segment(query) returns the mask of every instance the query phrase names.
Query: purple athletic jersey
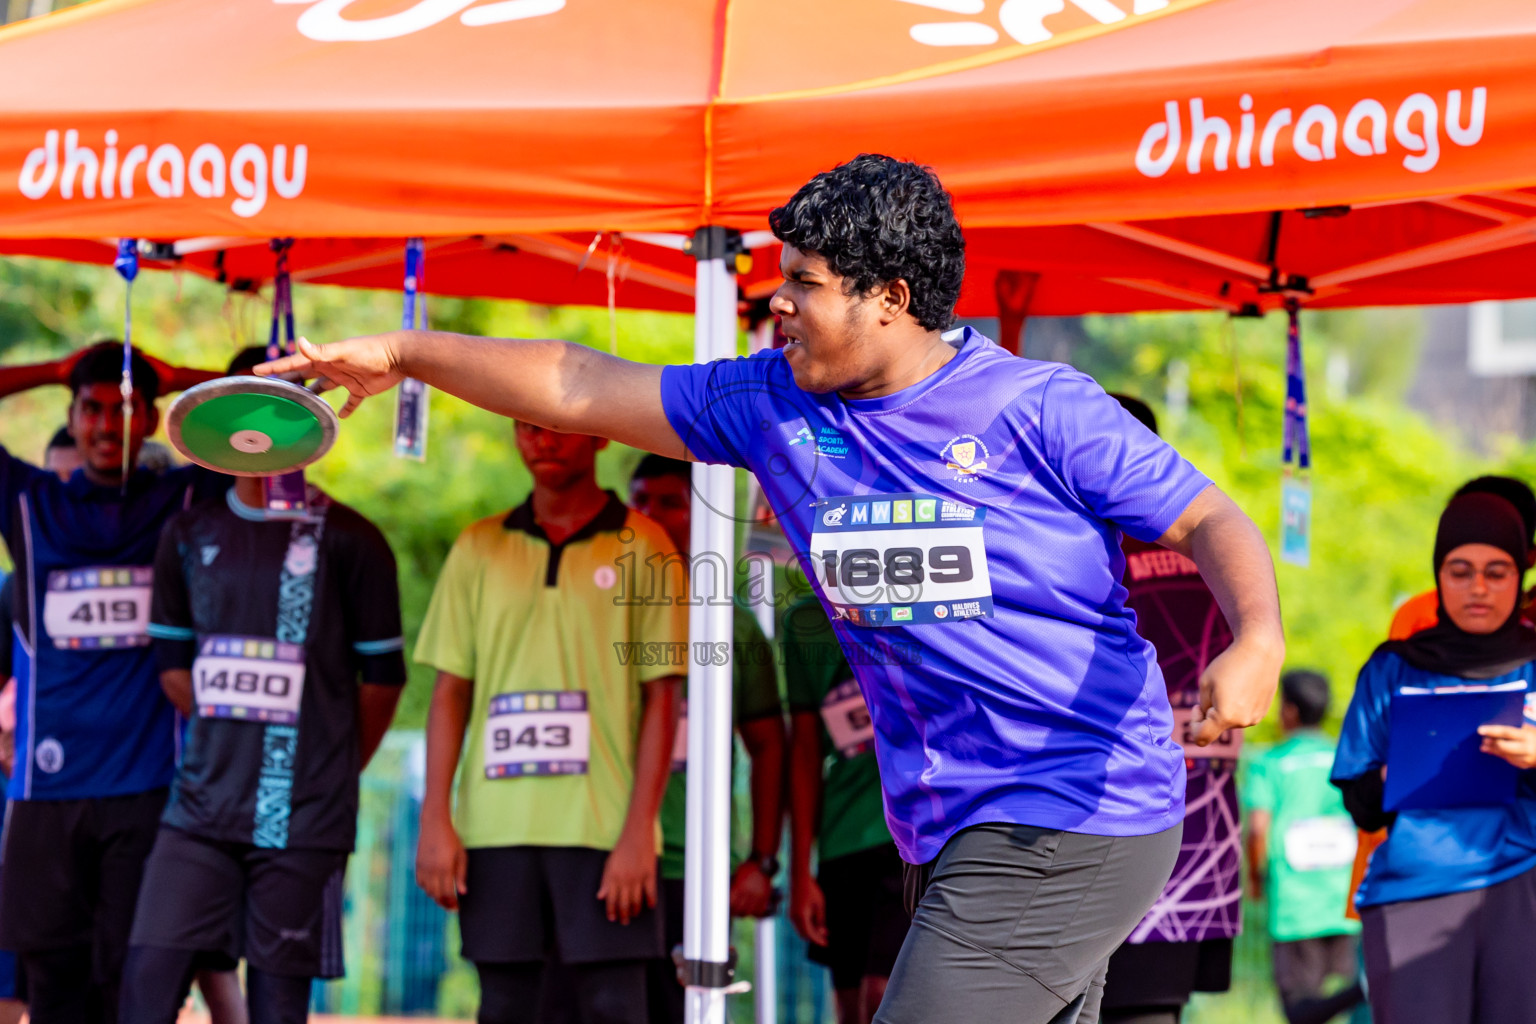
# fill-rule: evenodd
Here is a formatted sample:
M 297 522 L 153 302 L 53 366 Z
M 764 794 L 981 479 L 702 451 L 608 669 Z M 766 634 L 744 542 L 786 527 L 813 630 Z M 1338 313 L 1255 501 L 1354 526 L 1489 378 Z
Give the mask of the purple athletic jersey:
M 662 400 L 670 422 L 696 458 L 751 469 L 828 609 L 870 710 L 890 832 L 907 862 L 924 863 L 960 828 L 981 823 L 1017 823 L 1103 835 L 1151 835 L 1183 820 L 1184 764 L 1156 657 L 1126 609 L 1120 531 L 1150 541 L 1166 531 L 1209 481 L 1085 376 L 1067 366 L 1019 359 L 967 328 L 945 336 L 959 351 L 943 368 L 912 387 L 882 398 L 849 401 L 799 390 L 781 351 L 663 370 Z
M 1236 937 L 1241 927 L 1241 870 L 1239 808 L 1235 779 L 1236 761 L 1235 752 L 1229 736 L 1227 742 L 1188 748 L 1186 814 L 1181 850 L 1171 877 L 1162 894 L 1128 938 L 1130 942 L 1192 942 Z M 1179 739 L 1188 709 L 1199 705 L 1198 682 L 1205 667 L 1233 641 L 1230 628 L 1192 561 L 1178 553 L 1130 541 L 1126 543 L 1128 606 L 1136 614 L 1138 632 L 1154 645 L 1176 718 L 1175 740 Z

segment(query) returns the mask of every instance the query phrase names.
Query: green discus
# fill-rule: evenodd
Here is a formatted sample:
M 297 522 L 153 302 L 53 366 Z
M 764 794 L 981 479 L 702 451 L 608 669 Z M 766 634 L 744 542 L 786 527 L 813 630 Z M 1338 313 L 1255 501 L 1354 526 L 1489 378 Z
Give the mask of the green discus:
M 245 375 L 212 380 L 185 390 L 171 406 L 167 417 L 169 439 L 175 448 L 193 462 L 211 470 L 238 476 L 271 476 L 297 470 L 319 459 L 333 445 L 338 429 L 337 415 L 325 401 L 303 386 L 278 379 Z

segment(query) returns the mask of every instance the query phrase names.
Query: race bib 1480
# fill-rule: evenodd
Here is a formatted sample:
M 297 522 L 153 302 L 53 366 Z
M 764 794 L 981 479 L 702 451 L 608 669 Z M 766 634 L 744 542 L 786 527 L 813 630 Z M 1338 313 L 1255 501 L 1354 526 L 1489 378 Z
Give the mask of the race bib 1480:
M 993 604 L 983 532 L 985 509 L 919 492 L 835 497 L 815 503 L 810 556 L 816 574 L 836 617 L 860 626 L 895 626 L 946 623 L 993 615 Z
M 487 779 L 542 775 L 585 774 L 589 771 L 590 723 L 586 691 L 555 691 L 500 694 L 491 699 L 484 734 L 484 772 Z
M 153 576 L 152 567 L 96 567 L 53 571 L 48 575 L 43 612 L 44 628 L 57 649 L 105 649 L 144 646 L 150 642 L 147 632 Z
M 237 719 L 265 723 L 294 723 L 299 719 L 306 669 L 303 646 L 280 642 L 274 639 L 221 635 L 200 637 L 198 654 L 192 668 L 193 692 L 199 716 Z

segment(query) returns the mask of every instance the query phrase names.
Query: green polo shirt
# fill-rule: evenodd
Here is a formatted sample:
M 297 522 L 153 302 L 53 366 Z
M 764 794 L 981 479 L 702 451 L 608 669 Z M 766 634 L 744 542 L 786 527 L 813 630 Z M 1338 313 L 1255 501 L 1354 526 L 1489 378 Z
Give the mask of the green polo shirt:
M 508 514 L 475 522 L 460 535 L 445 562 L 419 635 L 415 655 L 419 662 L 473 681 L 473 697 L 462 757 L 454 822 L 466 847 L 577 846 L 611 851 L 620 834 L 633 787 L 643 683 L 686 671 L 673 658 L 636 656 L 636 644 L 685 644 L 688 607 L 674 600 L 646 603 L 647 596 L 681 594 L 677 586 L 651 585 L 657 572 L 672 571 L 680 581 L 677 558 L 650 558 L 675 554 L 662 529 L 610 495 L 608 504 L 591 523 L 559 545 L 551 545 L 535 521 L 530 500 Z M 571 760 L 570 737 L 584 726 L 589 739 L 586 762 Z M 505 761 L 513 755 L 538 760 L 507 770 Z
M 871 745 L 839 752 L 826 725 L 827 714 L 847 715 L 847 697 L 838 695 L 852 693 L 853 676 L 820 601 L 813 597 L 791 607 L 785 615 L 784 652 L 787 697 L 791 712 L 812 712 L 821 719 L 825 753 L 823 794 L 817 842 L 821 862 L 893 842 L 885 821 L 878 765 Z
M 733 717 L 737 724 L 769 716 L 782 716 L 783 710 L 779 693 L 772 649 L 754 615 L 739 603 L 734 608 L 733 637 Z M 686 813 L 686 764 L 685 727 L 680 727 L 674 751 L 673 772 L 665 791 L 660 814 L 664 843 L 660 864 L 662 878 L 680 881 L 684 876 Z
M 1355 828 L 1344 807 L 1341 793 L 1328 781 L 1335 754 L 1335 743 L 1319 730 L 1305 728 L 1257 757 L 1249 766 L 1242 796 L 1247 809 L 1267 811 L 1271 816 L 1268 842 L 1267 887 L 1270 935 L 1277 942 L 1360 932 L 1360 923 L 1345 917 L 1354 856 Z

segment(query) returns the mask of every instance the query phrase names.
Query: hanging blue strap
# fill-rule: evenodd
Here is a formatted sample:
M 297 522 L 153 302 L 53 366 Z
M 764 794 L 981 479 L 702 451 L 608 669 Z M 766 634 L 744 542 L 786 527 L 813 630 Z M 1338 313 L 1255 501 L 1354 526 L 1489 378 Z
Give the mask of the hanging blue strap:
M 397 456 L 424 460 L 429 403 L 427 386 L 418 379 L 408 378 L 402 381 L 397 391 L 394 450 Z M 403 290 L 402 329 L 427 329 L 428 322 L 425 296 L 421 291 L 424 279 L 424 246 L 422 237 L 407 238 L 404 257 L 405 270 Z
M 1307 405 L 1303 355 L 1299 325 L 1299 307 L 1294 301 L 1287 304 L 1289 322 L 1287 336 L 1287 384 L 1284 423 L 1283 464 L 1288 467 L 1294 463 L 1298 470 L 1307 471 L 1310 466 L 1310 445 L 1307 418 Z
M 424 245 L 421 237 L 407 239 L 405 251 L 405 267 L 402 327 L 407 330 L 416 329 L 418 325 L 418 307 L 420 310 L 420 329 L 426 329 L 425 299 L 420 294 L 424 271 Z
M 292 245 L 292 239 L 273 239 L 269 245 L 276 255 L 276 267 L 274 277 L 274 295 L 271 325 L 267 355 L 270 361 L 295 352 L 296 336 L 291 287 L 291 280 L 288 264 L 288 253 Z M 279 331 L 286 328 L 286 340 Z
M 132 337 L 131 333 L 132 285 L 139 270 L 137 240 L 132 238 L 120 238 L 113 267 L 125 281 L 125 324 L 124 328 L 120 393 L 122 401 L 123 437 L 123 459 L 122 488 L 126 491 L 129 474 L 131 457 L 130 446 L 133 390 L 132 381 Z

